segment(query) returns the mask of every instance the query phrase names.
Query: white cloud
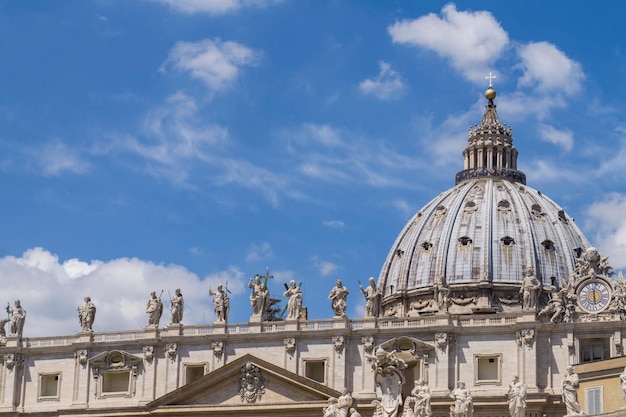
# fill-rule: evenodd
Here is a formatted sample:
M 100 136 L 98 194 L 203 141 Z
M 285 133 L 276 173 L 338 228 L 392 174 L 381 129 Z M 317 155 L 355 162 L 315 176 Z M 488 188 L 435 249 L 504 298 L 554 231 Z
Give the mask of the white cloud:
M 190 248 L 189 249 L 189 253 L 195 256 L 199 256 L 203 254 L 203 250 L 200 248 L 196 247 L 192 247 Z
M 584 227 L 591 233 L 597 237 L 597 241 L 593 242 L 603 254 L 609 256 L 609 263 L 616 268 L 626 268 L 626 218 L 624 214 L 626 211 L 626 195 L 616 193 L 612 193 L 606 196 L 604 200 L 595 202 L 589 206 L 586 212 L 588 217 Z
M 327 226 L 328 227 L 337 229 L 341 230 L 345 229 L 346 226 L 344 222 L 340 220 L 331 220 L 329 221 L 323 221 L 323 225 Z
M 168 6 L 175 11 L 182 13 L 189 14 L 204 13 L 212 15 L 222 15 L 235 12 L 242 8 L 252 6 L 263 7 L 275 3 L 279 3 L 283 0 L 148 0 L 153 2 L 157 2 Z
M 544 95 L 532 93 L 532 95 L 522 91 L 516 91 L 509 95 L 498 101 L 498 113 L 502 116 L 500 120 L 510 122 L 519 121 L 523 121 L 529 116 L 534 116 L 541 121 L 550 117 L 550 112 L 554 109 L 561 109 L 567 107 L 568 104 L 561 95 L 550 94 Z
M 519 85 L 526 87 L 534 87 L 541 92 L 552 91 L 560 91 L 570 94 L 576 93 L 581 87 L 581 83 L 585 77 L 580 64 L 570 59 L 561 51 L 552 44 L 547 42 L 534 42 L 519 47 L 518 53 L 522 61 L 523 75 L 519 80 Z
M 360 183 L 378 187 L 409 187 L 413 185 L 406 181 L 406 170 L 411 170 L 415 168 L 415 163 L 412 156 L 388 148 L 383 141 L 371 141 L 354 133 L 326 125 L 304 124 L 298 130 L 282 132 L 287 143 L 287 148 L 295 158 L 300 158 L 300 162 L 297 166 L 298 171 L 306 177 L 333 183 L 356 184 Z
M 399 211 L 403 214 L 407 216 L 415 212 L 416 208 L 403 199 L 396 199 L 391 202 L 391 206 L 398 210 Z
M 212 93 L 227 89 L 235 82 L 239 75 L 241 67 L 256 65 L 260 57 L 260 54 L 245 46 L 235 42 L 229 41 L 224 42 L 219 39 L 206 39 L 196 42 L 177 42 L 171 50 L 167 59 L 161 66 L 161 71 L 170 65 L 175 69 L 181 72 L 189 72 L 193 78 L 201 80 Z
M 471 12 L 457 11 L 455 4 L 448 4 L 442 8 L 442 18 L 432 13 L 414 20 L 403 20 L 388 27 L 388 31 L 394 43 L 412 45 L 431 50 L 446 59 L 450 60 L 454 68 L 465 76 L 469 81 L 484 83 L 484 76 L 489 71 L 509 42 L 508 35 L 490 13 L 486 11 Z
M 579 168 L 570 168 L 569 166 L 556 163 L 554 159 L 535 159 L 526 164 L 529 167 L 519 167 L 522 171 L 526 173 L 529 184 L 540 184 L 548 182 L 558 182 L 563 181 L 573 183 L 585 184 L 589 181 L 589 177 L 586 172 Z
M 221 171 L 213 178 L 213 184 L 220 186 L 228 184 L 236 184 L 248 189 L 263 193 L 274 207 L 279 206 L 279 194 L 283 192 L 288 195 L 296 197 L 299 195 L 297 191 L 290 190 L 290 182 L 286 175 L 274 172 L 264 168 L 256 166 L 246 160 L 229 158 L 222 158 L 215 163 Z
M 323 276 L 327 276 L 332 274 L 339 269 L 338 265 L 332 262 L 328 261 L 316 261 L 314 266 L 318 269 L 319 273 Z
M 90 168 L 90 164 L 80 156 L 81 153 L 79 149 L 73 148 L 68 146 L 59 140 L 55 140 L 37 148 L 30 148 L 26 149 L 26 153 L 30 155 L 36 163 L 44 175 L 49 176 L 55 176 L 60 175 L 66 172 L 77 174 L 87 173 Z
M 240 294 L 244 292 L 246 288 L 246 280 L 242 271 L 237 266 L 231 266 L 225 270 L 205 276 L 204 282 L 214 290 L 220 284 L 232 294 Z
M 169 308 L 168 293 L 180 287 L 185 298 L 185 314 L 183 322 L 187 324 L 201 324 L 207 320 L 206 313 L 212 314 L 206 283 L 227 277 L 230 291 L 236 294 L 243 293 L 243 274 L 235 268 L 208 276 L 203 282 L 197 275 L 178 265 L 156 264 L 135 258 L 121 258 L 108 261 L 95 261 L 87 262 L 76 259 L 60 262 L 58 256 L 42 248 L 34 248 L 26 251 L 19 257 L 7 256 L 0 259 L 0 274 L 3 278 L 3 295 L 8 300 L 20 299 L 28 314 L 24 333 L 26 337 L 46 335 L 72 334 L 79 330 L 76 307 L 82 304 L 84 296 L 89 295 L 97 306 L 97 314 L 94 326 L 94 331 L 105 331 L 143 328 L 147 322 L 145 303 L 151 291 L 163 292 L 164 304 Z M 169 314 L 166 308 L 161 319 L 162 327 L 169 322 Z
M 246 261 L 256 261 L 269 258 L 273 256 L 272 247 L 268 242 L 263 242 L 256 244 L 252 244 L 246 256 Z
M 405 91 L 406 86 L 399 74 L 391 68 L 391 65 L 383 61 L 379 62 L 380 72 L 374 79 L 366 79 L 359 84 L 359 89 L 363 94 L 372 95 L 381 100 L 391 100 L 399 98 L 401 94 Z
M 325 146 L 332 147 L 343 145 L 339 131 L 326 123 L 321 125 L 308 123 L 303 126 L 303 132 L 297 137 L 307 140 L 312 140 Z
M 181 184 L 186 184 L 190 172 L 195 166 L 194 162 L 213 164 L 220 163 L 215 156 L 216 151 L 222 150 L 229 140 L 228 130 L 218 125 L 205 122 L 198 115 L 198 109 L 194 99 L 182 93 L 178 92 L 168 98 L 165 105 L 159 106 L 148 113 L 143 122 L 143 128 L 140 135 L 115 134 L 111 135 L 111 140 L 96 151 L 102 153 L 125 152 L 139 156 L 144 160 L 144 164 L 140 165 L 146 173 L 159 177 L 165 177 L 174 183 Z
M 560 147 L 564 150 L 568 152 L 571 150 L 574 144 L 573 133 L 569 130 L 559 130 L 549 125 L 541 124 L 538 126 L 539 136 L 542 140 L 555 144 Z

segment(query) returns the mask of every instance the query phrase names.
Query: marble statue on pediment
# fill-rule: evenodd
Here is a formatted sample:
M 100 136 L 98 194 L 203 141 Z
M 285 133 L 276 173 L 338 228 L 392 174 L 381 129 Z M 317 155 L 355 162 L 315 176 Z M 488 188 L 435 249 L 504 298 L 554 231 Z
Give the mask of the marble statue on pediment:
M 146 312 L 148 315 L 148 326 L 159 327 L 160 320 L 163 310 L 163 304 L 161 300 L 161 296 L 157 297 L 155 291 L 152 291 L 148 300 L 146 308 Z
M 432 415 L 431 402 L 431 391 L 426 381 L 420 378 L 415 384 L 414 388 L 412 389 L 411 394 L 405 401 L 403 407 L 404 409 L 402 417 L 429 417 Z
M 336 398 L 330 397 L 328 402 L 328 406 L 324 408 L 323 413 L 323 417 L 349 417 L 349 412 L 353 402 L 353 398 L 347 388 L 344 387 L 341 392 L 340 396 Z
M 250 295 L 250 302 L 252 310 L 252 315 L 256 317 L 262 317 L 269 302 L 270 298 L 269 291 L 267 287 L 267 281 L 263 283 L 260 275 L 256 275 L 253 277 L 251 277 L 248 286 L 252 291 Z
M 224 290 L 223 285 L 219 284 L 214 292 L 209 285 L 208 289 L 209 295 L 214 296 L 213 305 L 214 303 L 214 309 L 216 316 L 216 323 L 224 323 L 228 321 L 228 317 L 230 308 L 230 303 L 228 295 L 226 290 Z
M 525 271 L 524 276 L 520 290 L 520 292 L 522 295 L 522 308 L 525 310 L 536 310 L 538 302 L 539 295 L 541 291 L 541 285 L 539 281 L 536 277 L 532 268 L 528 267 Z
M 347 289 L 343 284 L 341 280 L 337 279 L 335 287 L 329 292 L 328 298 L 331 302 L 331 307 L 336 317 L 345 317 L 347 308 L 347 297 L 349 293 Z
M 527 386 L 520 381 L 518 375 L 513 375 L 513 381 L 509 385 L 507 393 L 510 417 L 525 417 L 526 408 L 526 404 Z
M 89 296 L 84 297 L 84 304 L 78 309 L 79 322 L 81 326 L 82 331 L 87 332 L 91 332 L 93 324 L 96 314 L 96 307 Z
M 472 417 L 474 409 L 473 404 L 473 399 L 470 391 L 465 385 L 464 381 L 457 381 L 457 387 L 450 393 L 450 397 L 454 400 L 454 404 L 450 408 L 450 417 Z
M 366 306 L 365 317 L 378 317 L 380 314 L 380 307 L 382 295 L 379 289 L 377 288 L 375 280 L 372 276 L 368 279 L 369 285 L 365 289 L 359 282 L 359 286 L 360 290 L 363 294 L 366 300 Z
M 300 286 L 297 285 L 295 280 L 291 280 L 285 291 L 283 295 L 288 298 L 287 311 L 288 312 L 287 319 L 299 319 L 301 315 L 302 309 L 302 301 L 303 295 Z
M 578 374 L 575 373 L 572 366 L 567 366 L 566 373 L 563 377 L 562 384 L 562 399 L 567 411 L 567 416 L 583 416 L 587 415 L 583 410 L 578 400 L 578 396 L 577 392 L 579 387 L 579 379 Z
M 180 289 L 176 289 L 174 294 L 170 298 L 171 305 L 170 306 L 170 325 L 175 324 L 181 324 L 183 318 L 184 308 L 184 299 Z
M 19 299 L 14 301 L 14 305 L 11 309 L 7 304 L 7 313 L 9 314 L 10 330 L 10 336 L 16 336 L 21 337 L 23 332 L 26 314 L 26 310 L 22 307 Z

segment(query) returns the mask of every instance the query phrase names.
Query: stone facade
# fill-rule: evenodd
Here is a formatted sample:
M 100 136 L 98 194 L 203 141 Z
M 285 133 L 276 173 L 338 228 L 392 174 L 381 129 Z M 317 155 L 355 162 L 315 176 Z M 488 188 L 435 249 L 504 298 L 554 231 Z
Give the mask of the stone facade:
M 288 415 L 296 410 L 301 415 L 321 416 L 328 397 L 337 397 L 344 386 L 351 391 L 357 408 L 363 416 L 373 416 L 372 400 L 382 397 L 371 364 L 371 358 L 378 347 L 401 354 L 408 365 L 403 371 L 406 382 L 402 388 L 403 398 L 407 397 L 418 379 L 425 379 L 432 393 L 432 409 L 435 416 L 447 415 L 451 402 L 449 394 L 459 380 L 465 382 L 474 397 L 475 416 L 507 415 L 506 391 L 512 375 L 517 374 L 528 387 L 527 412 L 533 415 L 563 415 L 565 410 L 560 400 L 562 375 L 568 365 L 586 360 L 587 340 L 600 341 L 610 357 L 620 356 L 623 343 L 621 320 L 617 317 L 600 315 L 570 323 L 537 322 L 534 313 L 519 312 L 515 314 L 436 315 L 424 317 L 347 320 L 341 319 L 308 321 L 172 327 L 120 333 L 83 333 L 72 336 L 22 339 L 9 337 L 3 348 L 0 387 L 0 415 L 13 415 L 18 412 L 36 416 L 55 410 L 56 415 L 71 415 L 89 410 L 90 415 L 142 415 L 147 411 L 176 409 L 177 415 L 234 415 L 245 409 L 260 415 Z M 240 382 L 246 363 L 256 366 L 264 379 L 263 393 L 250 399 L 242 398 Z M 259 386 L 251 386 L 251 393 L 255 394 Z
M 26 338 L 19 327 L 19 301 L 14 309 L 11 334 L 0 333 L 0 416 L 33 415 L 143 416 L 156 414 L 164 416 L 311 416 L 344 417 L 358 413 L 365 417 L 440 417 L 560 416 L 590 402 L 575 396 L 580 383 L 584 390 L 595 375 L 584 364 L 607 360 L 623 363 L 623 319 L 626 315 L 626 280 L 611 278 L 614 271 L 557 204 L 525 184 L 525 175 L 517 170 L 517 151 L 513 146 L 511 128 L 500 124 L 493 101 L 496 92 L 490 87 L 486 95 L 489 102 L 481 125 L 470 130 L 463 168 L 453 188 L 441 194 L 411 219 L 392 247 L 376 284 L 374 278 L 362 291 L 368 301 L 367 318 L 347 318 L 341 281 L 329 294 L 336 317 L 323 320 L 308 320 L 298 301 L 300 286 L 290 282 L 290 319 L 278 321 L 265 285 L 270 273 L 250 279 L 254 311 L 249 323 L 227 323 L 229 304 L 226 292 L 212 291 L 218 321 L 212 325 L 192 326 L 180 324 L 184 303 L 166 328 L 159 328 L 158 321 L 139 331 L 93 332 L 87 319 L 80 334 L 54 337 Z M 626 404 L 625 397 L 610 400 L 615 410 Z

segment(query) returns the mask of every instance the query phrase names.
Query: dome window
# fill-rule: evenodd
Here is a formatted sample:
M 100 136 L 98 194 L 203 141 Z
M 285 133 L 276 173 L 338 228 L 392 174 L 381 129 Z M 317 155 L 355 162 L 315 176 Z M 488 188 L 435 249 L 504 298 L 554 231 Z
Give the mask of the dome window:
M 402 258 L 403 255 L 405 251 L 401 249 L 397 249 L 396 254 L 398 258 Z
M 441 205 L 437 207 L 435 211 L 435 216 L 437 217 L 441 217 L 445 215 L 447 211 L 447 209 L 443 206 Z
M 559 210 L 558 212 L 558 216 L 559 220 L 565 224 L 568 224 L 568 220 L 564 211 L 565 210 Z
M 421 245 L 424 251 L 430 251 L 430 250 L 432 247 L 433 246 L 432 243 L 428 242 L 423 242 Z
M 515 240 L 511 237 L 510 236 L 506 236 L 500 239 L 503 246 L 511 246 L 515 244 Z
M 546 251 L 555 251 L 555 249 L 554 242 L 550 240 L 545 240 L 541 243 Z
M 537 204 L 533 204 L 531 208 L 531 212 L 534 216 L 539 217 L 545 216 L 545 212 L 544 214 L 542 207 Z
M 477 206 L 475 202 L 471 201 L 470 201 L 465 204 L 464 212 L 469 214 L 473 213 L 477 210 Z
M 501 200 L 500 202 L 499 200 L 497 207 L 498 211 L 505 212 L 510 211 L 510 203 L 506 200 Z
M 573 250 L 576 255 L 576 258 L 580 258 L 582 254 L 582 248 L 579 247 L 574 249 Z
M 472 244 L 472 240 L 471 238 L 467 236 L 464 236 L 459 238 L 459 242 L 460 246 L 468 246 Z

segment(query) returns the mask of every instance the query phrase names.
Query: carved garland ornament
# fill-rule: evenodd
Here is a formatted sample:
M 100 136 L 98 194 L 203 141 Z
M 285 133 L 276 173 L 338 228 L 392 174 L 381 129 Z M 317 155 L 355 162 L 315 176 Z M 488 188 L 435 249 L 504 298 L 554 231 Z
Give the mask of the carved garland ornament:
M 436 333 L 435 336 L 435 342 L 436 344 L 442 352 L 445 352 L 448 342 L 448 337 L 447 333 Z
M 154 356 L 154 347 L 152 346 L 144 346 L 143 349 L 143 356 L 145 361 L 150 362 L 153 360 Z
M 177 344 L 175 343 L 167 343 L 165 349 L 166 358 L 170 358 L 173 362 L 176 358 L 177 354 Z
M 75 353 L 75 357 L 79 364 L 83 366 L 83 367 L 87 365 L 88 359 L 88 355 L 87 350 L 81 349 L 82 350 L 77 350 Z
M 222 341 L 214 341 L 211 343 L 211 347 L 216 357 L 221 357 L 223 353 L 224 346 L 224 342 Z
M 295 351 L 296 347 L 296 343 L 295 338 L 291 337 L 292 338 L 285 338 L 284 341 L 285 348 L 287 352 L 288 353 L 292 356 Z
M 374 338 L 371 336 L 363 336 L 361 340 L 362 343 L 364 348 L 365 352 L 370 353 L 372 352 L 374 345 Z
M 9 353 L 4 355 L 4 364 L 11 372 L 17 365 L 17 368 L 21 368 L 23 364 L 24 360 L 24 356 L 20 354 Z
M 534 342 L 534 340 L 535 334 L 534 329 L 524 329 L 517 332 L 516 335 L 517 342 L 519 346 L 523 346 L 521 345 L 524 344 L 530 348 L 531 348 Z
M 459 298 L 455 298 L 451 297 L 449 298 L 451 302 L 457 305 L 462 306 L 466 306 L 472 303 L 476 305 L 476 298 L 474 295 L 473 297 L 467 298 L 462 298 L 464 297 Z
M 335 336 L 332 338 L 332 342 L 336 352 L 340 353 L 342 352 L 344 348 L 345 340 L 344 336 Z

